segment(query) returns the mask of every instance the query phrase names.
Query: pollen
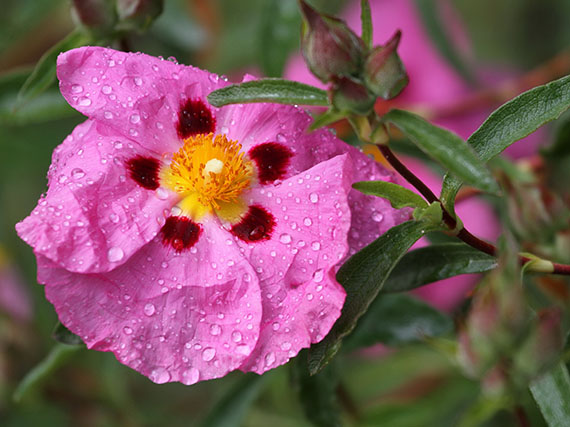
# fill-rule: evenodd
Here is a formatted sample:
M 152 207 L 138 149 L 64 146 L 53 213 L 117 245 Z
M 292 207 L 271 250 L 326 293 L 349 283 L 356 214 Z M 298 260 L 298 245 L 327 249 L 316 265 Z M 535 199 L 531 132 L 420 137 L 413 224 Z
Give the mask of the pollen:
M 236 220 L 243 211 L 247 209 L 241 198 L 243 192 L 249 188 L 255 178 L 254 165 L 242 152 L 242 146 L 236 141 L 229 140 L 225 135 L 215 135 L 211 134 L 199 134 L 185 139 L 184 144 L 180 150 L 172 155 L 170 165 L 161 171 L 161 184 L 181 195 L 181 200 L 178 206 L 195 220 L 200 220 L 206 213 L 213 213 L 226 220 L 231 221 Z

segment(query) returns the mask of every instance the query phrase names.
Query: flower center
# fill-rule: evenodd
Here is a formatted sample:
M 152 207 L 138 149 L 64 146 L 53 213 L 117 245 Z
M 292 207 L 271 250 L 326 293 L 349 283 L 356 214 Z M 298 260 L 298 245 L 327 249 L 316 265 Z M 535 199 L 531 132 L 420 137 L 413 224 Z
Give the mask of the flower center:
M 228 140 L 225 135 L 215 135 L 211 134 L 199 134 L 185 139 L 182 148 L 172 156 L 172 160 L 169 166 L 161 172 L 161 180 L 162 184 L 181 195 L 182 199 L 178 206 L 186 214 L 197 220 L 209 212 L 216 214 L 227 221 L 235 221 L 246 208 L 240 196 L 250 185 L 254 177 L 254 168 L 252 162 L 245 157 L 241 150 L 241 145 L 236 141 Z

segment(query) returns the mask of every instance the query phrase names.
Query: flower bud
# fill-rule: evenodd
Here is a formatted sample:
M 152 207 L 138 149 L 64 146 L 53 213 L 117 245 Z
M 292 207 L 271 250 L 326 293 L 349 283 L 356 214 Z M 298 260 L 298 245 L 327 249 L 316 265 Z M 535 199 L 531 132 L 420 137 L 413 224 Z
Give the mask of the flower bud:
M 344 22 L 336 18 L 318 13 L 304 1 L 300 0 L 301 11 L 303 16 L 302 37 L 301 43 L 303 56 L 313 74 L 326 84 L 334 77 L 354 75 L 358 74 L 361 69 L 363 60 L 364 44 L 360 38 L 350 30 Z
M 401 37 L 401 32 L 398 30 L 387 43 L 385 46 L 377 46 L 369 53 L 364 66 L 364 80 L 368 88 L 376 95 L 384 99 L 391 99 L 397 96 L 405 87 L 408 83 L 408 78 L 403 64 L 396 51 Z
M 338 111 L 357 114 L 360 115 L 367 115 L 373 110 L 375 99 L 374 95 L 370 93 L 366 87 L 356 80 L 348 77 L 334 77 L 331 89 L 331 100 L 333 105 Z
M 71 8 L 72 17 L 77 24 L 98 35 L 105 36 L 109 34 L 113 29 L 117 21 L 117 15 L 115 9 L 115 0 L 72 0 L 72 10 Z
M 548 308 L 539 312 L 535 323 L 529 335 L 516 355 L 514 359 L 514 366 L 519 376 L 523 376 L 530 379 L 540 374 L 552 366 L 559 358 L 564 344 L 564 340 L 562 328 L 562 311 L 558 308 Z
M 133 30 L 138 31 L 143 31 L 148 28 L 157 17 L 162 13 L 164 0 L 117 0 L 117 9 L 120 21 L 119 29 L 129 31 Z

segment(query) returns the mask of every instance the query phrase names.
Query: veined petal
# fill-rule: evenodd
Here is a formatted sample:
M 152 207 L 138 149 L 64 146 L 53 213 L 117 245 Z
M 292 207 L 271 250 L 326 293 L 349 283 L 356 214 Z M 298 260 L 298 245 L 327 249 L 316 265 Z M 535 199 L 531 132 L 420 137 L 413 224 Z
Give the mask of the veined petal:
M 347 196 L 351 184 L 352 166 L 347 155 L 341 155 L 317 165 L 274 186 L 254 189 L 249 202 L 265 207 L 275 218 L 275 228 L 271 239 L 243 245 L 246 255 L 259 276 L 263 309 L 260 338 L 253 354 L 239 369 L 260 373 L 285 363 L 302 349 L 324 338 L 340 314 L 346 293 L 335 279 L 335 267 L 347 252 L 346 234 L 350 225 L 350 212 Z
M 119 361 L 142 373 L 157 383 L 177 381 L 187 384 L 220 377 L 240 366 L 254 348 L 258 339 L 261 314 L 260 293 L 256 274 L 235 246 L 225 243 L 230 236 L 220 228 L 210 224 L 205 226 L 204 236 L 196 245 L 197 251 L 176 254 L 162 243 L 158 237 L 135 254 L 128 263 L 110 272 L 95 274 L 79 274 L 66 271 L 40 255 L 38 262 L 38 281 L 46 285 L 46 296 L 54 305 L 62 323 L 82 338 L 89 348 L 113 352 Z
M 108 271 L 126 262 L 134 252 L 155 237 L 164 222 L 164 210 L 173 205 L 173 195 L 163 190 L 151 191 L 141 187 L 129 175 L 127 161 L 137 155 L 153 155 L 145 149 L 120 136 L 115 135 L 108 127 L 91 119 L 77 127 L 73 132 L 54 152 L 48 177 L 49 187 L 47 192 L 30 215 L 16 226 L 19 236 L 34 248 L 35 253 L 44 256 L 67 270 L 74 272 L 99 272 Z

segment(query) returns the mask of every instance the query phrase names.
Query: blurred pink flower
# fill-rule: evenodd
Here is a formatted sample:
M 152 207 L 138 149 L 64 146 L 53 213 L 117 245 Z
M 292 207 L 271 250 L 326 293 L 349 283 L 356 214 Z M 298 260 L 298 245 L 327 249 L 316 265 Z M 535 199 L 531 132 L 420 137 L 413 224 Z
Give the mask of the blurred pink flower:
M 354 252 L 403 219 L 407 213 L 393 210 L 385 200 L 364 196 L 350 187 L 352 182 L 365 179 L 394 179 L 390 173 L 325 130 L 307 134 L 310 117 L 298 108 L 273 104 L 234 105 L 220 108 L 210 107 L 205 95 L 229 83 L 214 74 L 140 54 L 132 54 L 88 46 L 65 53 L 58 58 L 58 74 L 62 94 L 72 106 L 88 117 L 55 151 L 48 175 L 49 189 L 30 216 L 17 225 L 18 235 L 33 247 L 38 261 L 38 281 L 46 286 L 46 296 L 54 305 L 63 324 L 82 338 L 89 348 L 113 352 L 120 361 L 159 383 L 178 381 L 188 384 L 222 376 L 235 369 L 260 373 L 285 363 L 302 349 L 323 339 L 339 315 L 346 294 L 335 278 L 335 265 L 350 251 Z
M 16 320 L 27 322 L 31 320 L 32 314 L 32 306 L 29 294 L 26 290 L 25 284 L 20 275 L 0 246 L 0 314 L 2 311 Z

